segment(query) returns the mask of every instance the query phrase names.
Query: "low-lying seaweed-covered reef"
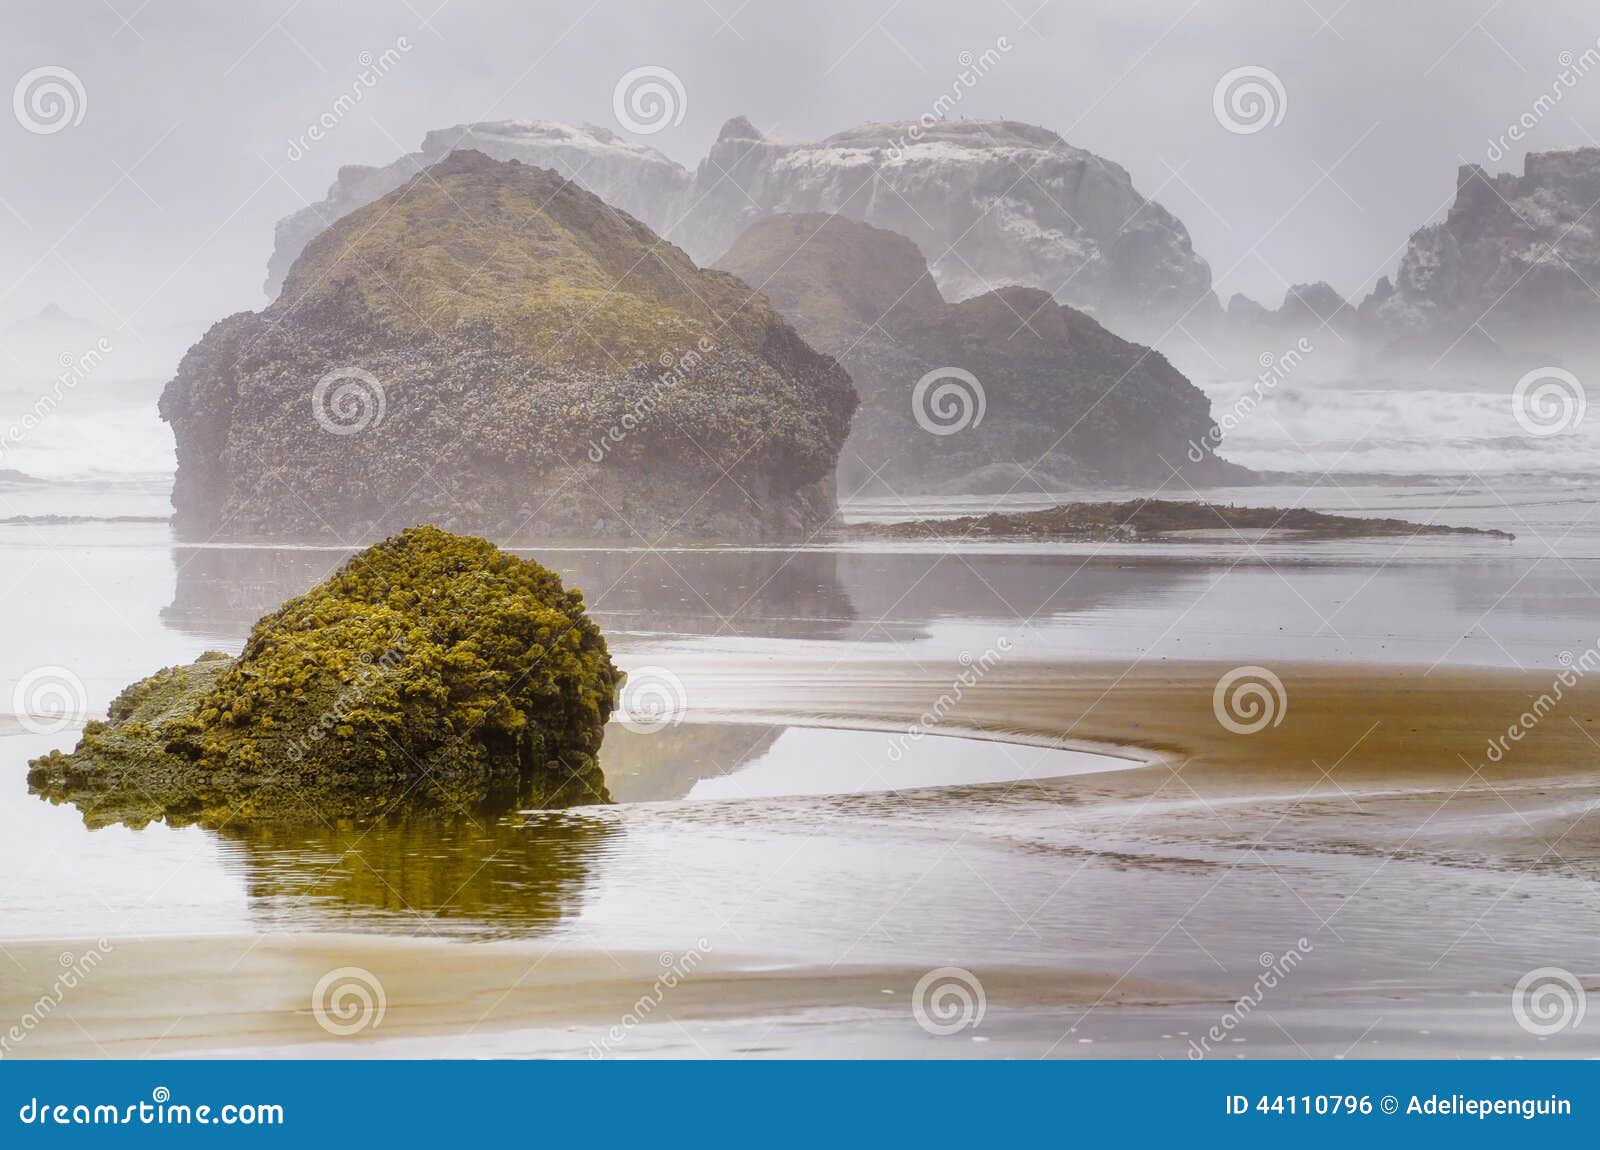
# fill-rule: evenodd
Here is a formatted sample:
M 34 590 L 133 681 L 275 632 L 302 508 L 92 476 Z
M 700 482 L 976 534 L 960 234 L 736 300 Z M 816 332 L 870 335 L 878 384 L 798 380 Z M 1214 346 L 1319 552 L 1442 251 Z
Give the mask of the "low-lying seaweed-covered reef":
M 1267 533 L 1267 537 L 1299 541 L 1373 537 L 1465 535 L 1512 539 L 1512 534 L 1497 530 L 1413 522 L 1399 519 L 1336 515 L 1299 508 L 1246 507 L 1205 502 L 1138 499 L 1129 501 L 1068 503 L 1041 510 L 857 525 L 852 531 L 860 536 L 915 539 L 1008 538 L 1060 541 L 1113 541 L 1180 542 L 1190 533 Z
M 54 751 L 30 763 L 29 788 L 53 801 L 77 804 L 87 823 L 243 825 L 263 822 L 361 820 L 417 811 L 479 811 L 523 805 L 560 807 L 610 801 L 596 756 L 621 677 L 580 594 L 536 562 L 507 554 L 484 540 L 417 526 L 357 554 L 326 581 L 256 622 L 239 657 L 209 651 L 190 665 L 166 668 L 126 688 L 111 705 L 107 720 L 91 722 L 71 754 Z

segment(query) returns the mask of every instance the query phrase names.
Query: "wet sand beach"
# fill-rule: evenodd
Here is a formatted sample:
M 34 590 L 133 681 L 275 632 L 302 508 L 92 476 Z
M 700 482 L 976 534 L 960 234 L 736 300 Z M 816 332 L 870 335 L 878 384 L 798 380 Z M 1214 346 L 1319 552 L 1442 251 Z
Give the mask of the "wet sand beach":
M 1281 664 L 1282 710 L 1253 734 L 1226 730 L 1212 707 L 1222 664 L 1060 666 L 1034 662 L 991 666 L 948 710 L 939 731 L 1004 742 L 1020 757 L 1017 781 L 860 795 L 635 803 L 550 816 L 616 836 L 595 863 L 635 907 L 653 896 L 629 878 L 651 864 L 680 872 L 658 877 L 659 914 L 607 913 L 603 889 L 561 929 L 511 940 L 462 943 L 418 925 L 414 936 L 257 933 L 231 937 L 110 940 L 111 949 L 49 1019 L 8 1055 L 181 1055 L 219 1052 L 395 1055 L 709 1053 L 843 1054 L 859 1041 L 872 1051 L 967 1056 L 1193 1055 L 1189 1044 L 1249 990 L 1267 958 L 1298 949 L 1305 957 L 1263 1011 L 1229 1034 L 1221 1055 L 1439 1053 L 1448 1045 L 1482 1054 L 1597 1054 L 1594 1037 L 1577 1032 L 1539 1043 L 1515 1027 L 1505 1003 L 1511 980 L 1540 953 L 1579 967 L 1599 923 L 1592 894 L 1600 871 L 1594 731 L 1600 720 L 1600 687 L 1580 678 L 1500 763 L 1487 760 L 1484 745 L 1552 687 L 1548 673 Z M 679 668 L 705 719 L 881 728 L 885 757 L 920 719 L 965 668 L 878 663 L 751 669 L 708 658 Z M 941 960 L 971 971 L 986 995 L 982 1021 L 945 1045 L 915 1024 L 909 1007 L 919 977 Z M 867 834 L 927 865 L 929 881 L 914 893 L 876 875 L 895 897 L 874 900 L 807 864 L 831 850 L 840 869 L 852 865 L 849 840 Z M 386 1004 L 380 1024 L 331 1034 L 311 1010 L 319 979 L 350 966 L 377 978 Z M 91 944 L 11 943 L 1 1011 L 23 1016 L 58 962 Z M 1042 780 L 1027 770 L 1026 757 L 1061 742 L 1120 753 L 1124 769 Z M 978 889 L 1008 913 L 970 914 Z M 721 871 L 756 856 L 764 860 L 738 879 Z M 833 904 L 834 923 L 804 922 Z M 770 840 L 807 836 L 776 854 Z

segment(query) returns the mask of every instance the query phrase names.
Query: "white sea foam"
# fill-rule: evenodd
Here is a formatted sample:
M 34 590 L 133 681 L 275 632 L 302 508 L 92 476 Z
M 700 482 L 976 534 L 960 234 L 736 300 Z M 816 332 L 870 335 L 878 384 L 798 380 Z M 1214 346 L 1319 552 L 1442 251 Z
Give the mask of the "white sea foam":
M 0 436 L 0 471 L 16 471 L 32 477 L 51 480 L 141 478 L 175 471 L 174 443 L 170 428 L 162 422 L 155 407 L 160 386 L 138 381 L 119 380 L 107 382 L 87 381 L 41 413 L 37 406 L 48 385 L 31 386 L 13 381 L 0 381 L 0 429 L 16 426 L 17 435 Z
M 1224 435 L 1219 451 L 1224 458 L 1258 470 L 1344 474 L 1530 476 L 1593 476 L 1600 462 L 1600 418 L 1587 419 L 1561 434 L 1540 437 L 1529 434 L 1515 417 L 1510 384 L 1503 390 L 1456 390 L 1368 386 L 1295 380 L 1265 395 L 1254 409 Z M 1227 411 L 1250 386 L 1248 382 L 1202 384 L 1216 413 Z

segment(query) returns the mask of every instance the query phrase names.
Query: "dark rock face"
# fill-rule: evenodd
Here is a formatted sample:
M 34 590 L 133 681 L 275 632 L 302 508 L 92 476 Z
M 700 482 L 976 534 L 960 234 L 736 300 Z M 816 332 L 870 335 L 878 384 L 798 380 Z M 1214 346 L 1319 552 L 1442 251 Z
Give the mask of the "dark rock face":
M 804 215 L 763 219 L 740 237 L 719 266 L 759 285 L 814 345 L 834 352 L 851 373 L 863 398 L 840 463 L 840 491 L 949 492 L 1061 491 L 1080 484 L 1144 484 L 1169 480 L 1174 468 L 1194 483 L 1247 481 L 1250 474 L 1210 453 L 1210 402 L 1158 353 L 1116 337 L 1093 319 L 1032 288 L 1008 287 L 957 303 L 944 301 L 918 248 L 904 237 L 838 216 Z
M 1069 144 L 1045 128 L 1011 121 L 949 120 L 928 127 L 910 122 L 862 125 L 816 143 L 786 144 L 770 140 L 740 116 L 728 122 L 706 159 L 691 174 L 659 153 L 599 129 L 526 121 L 466 125 L 430 133 L 421 150 L 383 168 L 345 168 L 324 201 L 280 223 L 267 286 L 273 293 L 302 247 L 326 225 L 402 184 L 456 146 L 555 169 L 651 225 L 702 264 L 715 261 L 754 220 L 778 213 L 832 212 L 899 232 L 916 242 L 944 293 L 954 299 L 982 293 L 995 283 L 1040 287 L 1118 329 L 1154 338 L 1181 316 L 1203 325 L 1218 315 L 1209 266 L 1194 251 L 1183 223 L 1137 191 L 1123 167 Z
M 177 441 L 176 527 L 183 538 L 322 538 L 357 544 L 421 521 L 506 541 L 581 537 L 752 539 L 796 536 L 826 521 L 834 506 L 833 468 L 857 398 L 835 361 L 811 350 L 763 297 L 727 274 L 703 270 L 636 220 L 552 172 L 462 151 L 319 234 L 293 265 L 281 297 L 263 312 L 238 314 L 219 323 L 188 353 L 160 401 Z
M 1382 277 L 1364 301 L 1345 301 L 1326 283 L 1293 286 L 1275 312 L 1238 295 L 1229 303 L 1224 324 L 1208 335 L 1208 351 L 1225 359 L 1246 359 L 1251 351 L 1277 352 L 1302 336 L 1317 348 L 1306 370 L 1323 376 L 1392 371 L 1411 378 L 1438 372 L 1452 378 L 1476 375 L 1503 381 L 1530 367 L 1600 356 L 1600 299 L 1590 285 L 1600 285 L 1600 221 L 1592 209 L 1600 197 L 1600 147 L 1526 155 L 1523 173 L 1491 175 L 1474 163 L 1458 169 L 1456 197 L 1445 218 L 1414 231 L 1394 277 Z
M 112 704 L 107 722 L 91 722 L 72 755 L 54 752 L 31 763 L 29 785 L 50 800 L 77 804 L 88 823 L 168 821 L 216 826 L 287 821 L 327 823 L 418 811 L 471 812 L 524 804 L 563 806 L 609 801 L 597 756 L 620 680 L 598 628 L 585 614 L 582 596 L 538 563 L 503 553 L 489 543 L 425 527 L 412 529 L 354 556 L 329 579 L 258 621 L 237 660 L 213 651 L 189 666 L 167 668 L 125 689 Z
M 1384 335 L 1392 339 L 1433 341 L 1457 339 L 1476 323 L 1491 340 L 1505 348 L 1572 340 L 1592 349 L 1600 302 L 1589 285 L 1600 282 L 1600 224 L 1591 211 L 1600 197 L 1600 147 L 1527 155 L 1522 176 L 1509 173 L 1491 176 L 1476 164 L 1463 165 L 1458 172 L 1456 198 L 1445 219 L 1414 232 L 1390 290 L 1363 309 Z

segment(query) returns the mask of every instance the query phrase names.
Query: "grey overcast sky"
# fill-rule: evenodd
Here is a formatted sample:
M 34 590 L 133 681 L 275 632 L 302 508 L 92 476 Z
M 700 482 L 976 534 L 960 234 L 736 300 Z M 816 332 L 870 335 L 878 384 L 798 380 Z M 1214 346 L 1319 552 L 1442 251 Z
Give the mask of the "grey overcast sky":
M 0 75 L 7 93 L 34 68 L 69 68 L 83 86 L 82 120 L 51 133 L 30 132 L 16 115 L 0 115 L 0 326 L 53 302 L 104 323 L 126 323 L 145 337 L 196 331 L 223 314 L 257 307 L 275 220 L 323 194 L 342 163 L 381 163 L 417 146 L 426 130 L 478 119 L 543 118 L 617 126 L 610 105 L 617 78 L 641 64 L 670 67 L 688 92 L 683 124 L 642 139 L 691 167 L 727 118 L 741 113 L 778 138 L 808 141 L 860 122 L 919 116 L 956 77 L 961 52 L 980 53 L 1003 35 L 1015 46 L 963 101 L 963 113 L 1035 121 L 1128 168 L 1138 188 L 1183 218 L 1225 297 L 1239 290 L 1275 305 L 1288 282 L 1325 279 L 1350 295 L 1393 269 L 1408 234 L 1448 206 L 1460 162 L 1520 171 L 1523 152 L 1592 144 L 1600 134 L 1600 68 L 1577 78 L 1554 108 L 1534 113 L 1534 103 L 1600 36 L 1600 11 L 1591 0 L 968 0 L 561 0 L 1 0 Z M 1216 81 L 1239 66 L 1271 69 L 1285 90 L 1282 122 L 1250 135 L 1226 132 L 1212 111 Z M 286 146 L 352 85 L 362 53 L 381 54 L 404 37 L 411 47 L 354 111 L 294 162 Z M 1489 143 L 1527 112 L 1535 125 L 1492 162 Z

